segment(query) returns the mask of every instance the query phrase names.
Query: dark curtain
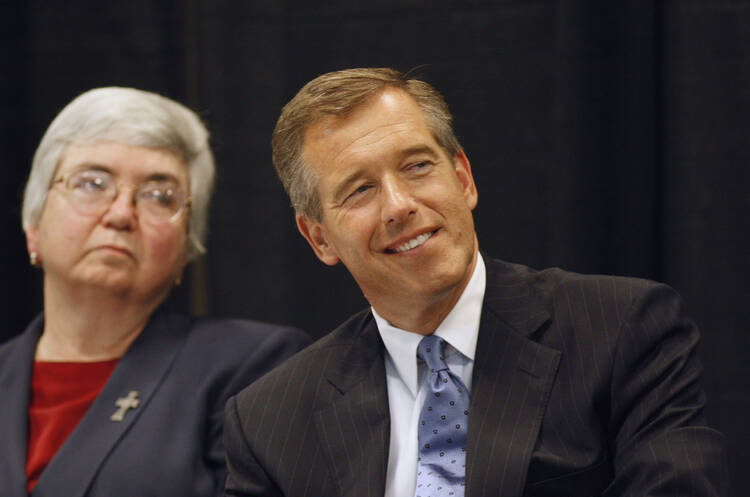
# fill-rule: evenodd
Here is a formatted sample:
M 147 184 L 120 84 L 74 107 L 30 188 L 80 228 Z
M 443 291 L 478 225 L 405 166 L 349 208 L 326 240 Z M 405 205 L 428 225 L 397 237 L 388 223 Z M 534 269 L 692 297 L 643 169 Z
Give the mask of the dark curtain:
M 291 209 L 270 163 L 269 137 L 281 106 L 308 80 L 325 71 L 357 66 L 392 66 L 427 79 L 443 92 L 454 113 L 457 133 L 470 158 L 480 194 L 475 216 L 481 248 L 493 256 L 538 267 L 557 266 L 581 272 L 613 273 L 661 280 L 680 290 L 703 333 L 701 349 L 711 422 L 727 435 L 735 495 L 750 495 L 750 485 L 741 478 L 750 441 L 750 365 L 750 335 L 739 311 L 749 304 L 750 122 L 750 0 L 556 1 L 358 1 L 205 1 L 55 2 L 20 0 L 0 3 L 2 70 L 0 89 L 3 156 L 1 292 L 6 325 L 0 339 L 12 337 L 41 309 L 41 273 L 29 267 L 19 220 L 21 192 L 35 147 L 50 120 L 72 98 L 90 87 L 108 85 L 133 86 L 158 92 L 186 103 L 201 114 L 211 129 L 218 166 L 218 184 L 212 208 L 209 254 L 194 265 L 187 280 L 170 299 L 170 305 L 200 313 L 275 321 L 297 325 L 318 337 L 367 303 L 343 267 L 323 267 L 295 230 Z

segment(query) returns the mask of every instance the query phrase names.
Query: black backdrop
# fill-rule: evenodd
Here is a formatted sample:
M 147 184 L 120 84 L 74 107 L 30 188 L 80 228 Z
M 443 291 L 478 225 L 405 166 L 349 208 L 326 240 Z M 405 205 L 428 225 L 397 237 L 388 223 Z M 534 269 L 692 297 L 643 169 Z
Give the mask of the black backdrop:
M 455 114 L 457 133 L 471 160 L 480 195 L 476 218 L 481 247 L 492 255 L 538 267 L 555 265 L 578 271 L 624 274 L 662 280 L 680 290 L 704 334 L 701 348 L 712 423 L 727 434 L 735 495 L 750 495 L 750 485 L 742 477 L 750 440 L 750 334 L 740 311 L 749 305 L 750 121 L 750 0 L 491 1 L 357 0 L 147 1 L 107 2 L 0 1 L 0 117 L 2 153 L 2 226 L 0 303 L 5 320 L 0 339 L 12 337 L 41 309 L 41 274 L 29 267 L 19 220 L 21 191 L 34 149 L 48 123 L 67 101 L 88 88 L 106 85 L 133 86 L 158 92 L 186 103 L 201 114 L 211 129 L 218 166 L 218 185 L 212 209 L 208 255 L 193 266 L 185 283 L 170 297 L 170 305 L 200 313 L 253 318 L 294 324 L 319 337 L 366 303 L 345 270 L 321 265 L 295 229 L 290 208 L 270 163 L 269 137 L 280 108 L 307 80 L 323 72 L 352 66 L 389 66 L 414 71 L 441 89 Z

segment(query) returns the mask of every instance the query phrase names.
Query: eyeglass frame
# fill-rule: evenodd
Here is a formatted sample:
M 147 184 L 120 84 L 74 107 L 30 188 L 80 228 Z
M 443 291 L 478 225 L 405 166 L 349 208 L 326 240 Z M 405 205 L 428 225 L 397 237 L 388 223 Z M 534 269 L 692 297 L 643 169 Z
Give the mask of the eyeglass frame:
M 144 182 L 137 186 L 131 184 L 114 181 L 115 188 L 114 194 L 106 208 L 103 208 L 102 213 L 106 212 L 112 205 L 120 194 L 121 187 L 129 187 L 133 193 L 131 201 L 137 212 L 137 194 L 139 189 L 149 182 Z M 99 169 L 79 169 L 67 173 L 53 180 L 48 190 L 52 190 L 56 185 L 62 183 L 67 193 L 73 193 L 67 185 L 67 181 L 73 176 L 80 173 L 91 171 L 97 171 L 105 173 L 109 175 L 114 179 L 114 175 L 105 170 Z M 180 191 L 184 198 L 183 204 L 178 211 L 168 218 L 163 219 L 170 223 L 176 222 L 185 210 L 190 208 L 192 201 L 192 197 Z

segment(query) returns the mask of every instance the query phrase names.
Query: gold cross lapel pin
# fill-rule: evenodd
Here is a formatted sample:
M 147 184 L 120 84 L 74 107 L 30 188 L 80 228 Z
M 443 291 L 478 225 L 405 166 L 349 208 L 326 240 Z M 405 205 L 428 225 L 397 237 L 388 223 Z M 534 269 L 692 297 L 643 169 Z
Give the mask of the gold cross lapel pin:
M 126 412 L 130 409 L 134 409 L 138 407 L 141 401 L 137 398 L 138 396 L 138 391 L 131 390 L 127 397 L 121 397 L 116 400 L 115 405 L 119 408 L 110 416 L 111 421 L 115 421 L 119 422 L 123 420 Z

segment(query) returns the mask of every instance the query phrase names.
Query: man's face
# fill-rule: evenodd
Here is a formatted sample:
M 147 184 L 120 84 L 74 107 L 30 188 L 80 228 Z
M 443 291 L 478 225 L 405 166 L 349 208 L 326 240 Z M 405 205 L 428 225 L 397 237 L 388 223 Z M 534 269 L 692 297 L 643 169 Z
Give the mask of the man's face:
M 379 312 L 388 311 L 390 306 L 421 302 L 437 302 L 464 288 L 470 278 L 477 247 L 471 211 L 477 203 L 477 194 L 468 161 L 463 153 L 450 158 L 431 135 L 420 108 L 406 93 L 395 89 L 388 89 L 376 95 L 349 115 L 324 117 L 306 130 L 303 151 L 304 160 L 315 169 L 319 179 L 318 190 L 322 212 L 320 222 L 297 215 L 298 227 L 323 263 L 333 265 L 340 261 L 347 267 L 369 301 Z

